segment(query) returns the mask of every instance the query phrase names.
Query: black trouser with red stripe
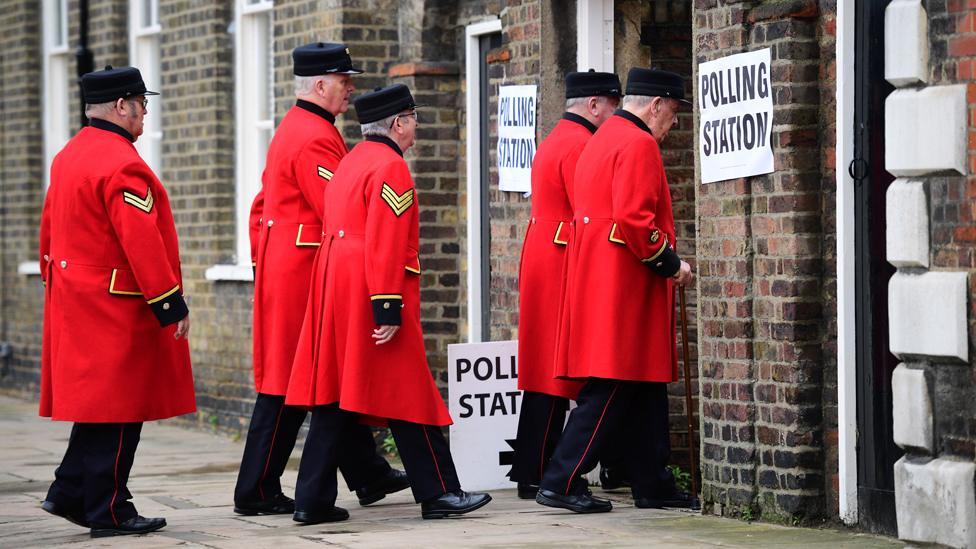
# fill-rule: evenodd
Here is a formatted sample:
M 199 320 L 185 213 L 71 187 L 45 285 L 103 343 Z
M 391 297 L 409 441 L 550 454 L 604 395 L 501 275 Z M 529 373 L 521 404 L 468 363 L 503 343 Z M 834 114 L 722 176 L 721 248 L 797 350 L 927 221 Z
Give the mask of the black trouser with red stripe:
M 635 497 L 649 497 L 662 491 L 661 483 L 667 481 L 660 472 L 661 467 L 648 467 L 649 462 L 669 462 L 665 452 L 654 432 L 661 429 L 662 421 L 667 422 L 667 392 L 665 383 L 639 382 L 592 378 L 581 391 L 577 399 L 577 406 L 570 414 L 569 420 L 542 479 L 540 487 L 561 494 L 579 494 L 586 489 L 585 483 L 578 478 L 594 468 L 608 442 L 620 436 L 626 436 L 627 449 L 624 456 L 630 476 L 632 491 Z
M 652 451 L 641 460 L 634 463 L 629 462 L 627 458 L 631 436 L 628 425 L 618 428 L 604 447 L 600 456 L 601 465 L 615 470 L 617 475 L 628 481 L 633 474 L 630 467 L 638 467 L 647 475 L 652 476 L 651 493 L 641 494 L 653 498 L 668 498 L 673 496 L 677 490 L 673 476 L 667 468 L 670 462 L 671 449 L 667 385 L 663 383 L 652 384 L 651 390 L 654 395 L 649 404 L 655 408 L 648 417 L 650 424 L 648 430 Z
M 522 397 L 513 464 L 509 477 L 512 481 L 525 484 L 538 485 L 543 475 L 552 454 L 561 437 L 569 402 L 566 398 L 530 391 L 524 391 Z
M 307 413 L 305 409 L 284 405 L 285 396 L 258 393 L 249 427 L 233 501 L 239 504 L 266 500 L 282 492 L 280 481 Z M 338 469 L 343 475 L 349 489 L 353 491 L 386 474 L 391 469 L 386 460 L 377 453 L 376 444 L 369 427 L 356 424 L 344 432 Z
M 360 415 L 339 409 L 337 404 L 314 407 L 300 465 L 296 488 L 296 511 L 314 512 L 327 510 L 335 505 L 337 495 L 336 482 L 336 469 L 342 463 L 340 454 L 344 451 L 342 436 L 350 430 L 362 427 L 358 422 Z M 422 502 L 460 488 L 453 460 L 446 440 L 439 427 L 390 419 L 388 423 L 410 482 L 415 501 Z
M 45 498 L 74 516 L 84 516 L 92 528 L 112 528 L 138 515 L 130 500 L 131 495 L 127 488 L 127 482 L 140 436 L 142 423 L 75 423 L 72 429 L 67 450 L 60 465 L 55 472 L 55 478 Z

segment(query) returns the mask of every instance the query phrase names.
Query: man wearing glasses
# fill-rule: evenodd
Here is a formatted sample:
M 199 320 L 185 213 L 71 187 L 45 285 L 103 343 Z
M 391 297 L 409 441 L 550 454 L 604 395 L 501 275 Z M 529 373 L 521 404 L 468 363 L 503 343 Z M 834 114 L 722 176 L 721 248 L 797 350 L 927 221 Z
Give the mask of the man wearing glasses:
M 187 337 L 189 329 L 188 309 L 184 300 L 177 235 L 166 191 L 132 145 L 142 133 L 149 94 L 137 68 L 108 68 L 82 76 L 82 91 L 90 124 L 71 139 L 54 160 L 40 228 L 40 266 L 45 289 L 40 415 L 74 423 L 67 448 L 41 509 L 90 529 L 92 537 L 147 533 L 166 526 L 165 518 L 141 518 L 131 502 L 127 484 L 143 422 L 195 412 L 195 400 Z
M 581 513 L 610 512 L 611 502 L 592 497 L 580 476 L 593 468 L 616 430 L 631 435 L 624 455 L 636 507 L 660 507 L 662 497 L 674 492 L 674 477 L 662 466 L 668 462 L 670 447 L 667 443 L 667 383 L 678 379 L 674 326 L 673 284 L 687 285 L 693 282 L 692 268 L 675 253 L 675 234 L 671 198 L 659 147 L 677 121 L 677 112 L 684 99 L 684 81 L 678 74 L 660 70 L 636 68 L 630 70 L 622 108 L 599 128 L 580 154 L 574 178 L 574 239 L 568 255 L 567 296 L 568 330 L 560 334 L 560 345 L 566 349 L 555 365 L 558 377 L 586 380 L 542 480 L 536 502 Z
M 489 494 L 462 492 L 442 428 L 452 421 L 428 367 L 420 318 L 419 214 L 413 181 L 403 153 L 416 143 L 416 105 L 408 88 L 400 84 L 365 94 L 354 101 L 364 140 L 344 159 L 325 193 L 325 234 L 315 266 L 311 291 L 286 398 L 287 404 L 313 407 L 309 433 L 300 465 L 296 490 L 296 507 L 330 508 L 336 499 L 335 468 L 341 461 L 341 439 L 336 435 L 363 422 L 389 426 L 410 479 L 415 501 L 421 503 L 422 518 L 429 519 L 468 513 L 490 502 Z
M 335 124 L 336 116 L 348 110 L 350 95 L 355 89 L 351 76 L 363 72 L 353 66 L 348 50 L 343 44 L 317 43 L 304 45 L 293 51 L 296 103 L 285 115 L 269 146 L 262 188 L 251 209 L 251 232 L 255 271 L 253 366 L 257 396 L 249 428 L 234 496 L 236 514 L 294 514 L 295 522 L 316 523 L 342 519 L 349 515 L 343 509 L 295 509 L 294 501 L 282 493 L 280 480 L 307 411 L 285 405 L 285 395 L 306 304 L 313 264 L 322 239 L 324 192 L 347 148 Z M 403 472 L 392 468 L 378 453 L 370 428 L 356 425 L 343 432 L 344 453 L 339 467 L 350 489 L 355 491 L 362 506 L 410 486 Z

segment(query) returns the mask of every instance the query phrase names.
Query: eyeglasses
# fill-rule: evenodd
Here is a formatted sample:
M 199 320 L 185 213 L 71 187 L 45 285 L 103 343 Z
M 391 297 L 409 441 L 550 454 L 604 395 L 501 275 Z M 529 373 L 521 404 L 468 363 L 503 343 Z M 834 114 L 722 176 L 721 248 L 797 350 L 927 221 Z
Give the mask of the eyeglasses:
M 143 110 L 146 110 L 148 105 L 148 97 L 144 97 L 140 100 L 142 101 L 135 99 L 126 99 L 126 101 L 136 102 L 137 103 L 141 103 Z
M 415 121 L 419 123 L 419 118 L 418 111 L 414 110 L 410 112 L 398 114 L 391 123 L 390 130 L 394 126 L 397 120 L 402 117 L 414 117 Z

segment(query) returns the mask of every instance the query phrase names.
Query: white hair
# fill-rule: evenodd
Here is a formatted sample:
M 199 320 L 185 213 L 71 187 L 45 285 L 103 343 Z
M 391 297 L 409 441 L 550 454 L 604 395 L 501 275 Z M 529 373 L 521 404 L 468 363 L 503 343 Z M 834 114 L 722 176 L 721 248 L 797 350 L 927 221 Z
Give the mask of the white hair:
M 638 108 L 645 107 L 651 103 L 656 96 L 634 95 L 626 95 L 623 100 L 622 107 L 631 107 Z
M 295 76 L 294 79 L 295 95 L 306 95 L 313 92 L 317 82 L 324 79 L 326 75 L 317 75 L 315 76 Z
M 89 119 L 108 115 L 114 110 L 116 101 L 107 102 L 94 104 L 86 104 L 85 109 L 85 116 Z
M 585 107 L 590 97 L 574 97 L 566 100 L 565 108 L 568 110 L 572 108 L 579 107 Z
M 395 114 L 380 120 L 364 124 L 361 124 L 361 130 L 363 137 L 371 135 L 380 136 L 389 136 L 391 127 L 395 119 L 400 114 Z

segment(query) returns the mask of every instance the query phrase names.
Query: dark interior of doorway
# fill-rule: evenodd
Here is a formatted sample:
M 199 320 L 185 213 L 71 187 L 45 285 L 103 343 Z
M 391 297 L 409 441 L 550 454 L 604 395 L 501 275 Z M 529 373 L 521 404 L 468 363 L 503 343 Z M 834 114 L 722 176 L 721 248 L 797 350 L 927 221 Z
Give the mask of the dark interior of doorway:
M 490 92 L 487 56 L 489 51 L 501 46 L 501 32 L 482 35 L 479 39 L 479 70 L 480 74 L 479 105 L 480 129 L 480 198 L 480 242 L 481 270 L 479 274 L 481 291 L 481 315 L 482 337 L 484 341 L 491 341 L 491 295 L 490 274 L 491 270 L 490 255 L 491 246 L 490 237 L 491 230 L 490 219 L 490 168 L 491 164 L 490 151 L 490 117 L 489 106 Z
M 891 375 L 899 361 L 889 352 L 887 292 L 888 282 L 895 270 L 886 260 L 885 222 L 885 192 L 894 178 L 884 170 L 884 101 L 893 88 L 884 78 L 884 13 L 889 0 L 856 3 L 855 22 L 855 67 L 854 160 L 849 169 L 855 181 L 856 358 L 858 489 L 858 513 L 860 526 L 870 531 L 890 535 L 897 535 L 895 511 L 893 466 L 902 453 L 893 440 Z

